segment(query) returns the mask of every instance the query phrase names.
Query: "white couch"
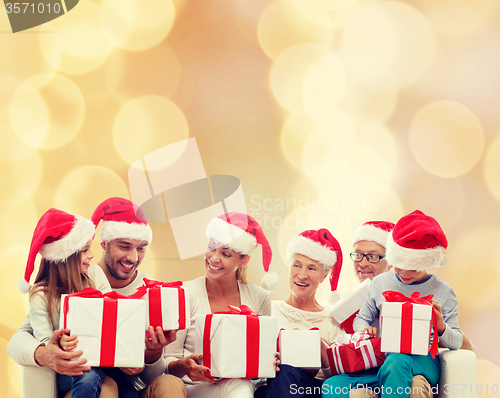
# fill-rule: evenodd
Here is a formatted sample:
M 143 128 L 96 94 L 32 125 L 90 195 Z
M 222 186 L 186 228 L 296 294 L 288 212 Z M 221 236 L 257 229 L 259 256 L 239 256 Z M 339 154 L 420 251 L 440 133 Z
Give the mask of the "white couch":
M 478 398 L 476 390 L 477 380 L 477 361 L 474 352 L 467 350 L 457 350 L 439 349 L 439 356 L 441 371 L 440 381 L 437 388 L 438 392 L 437 397 L 440 398 Z M 39 367 L 25 366 L 23 369 L 23 398 L 57 398 L 57 392 L 55 380 L 55 372 L 47 368 Z

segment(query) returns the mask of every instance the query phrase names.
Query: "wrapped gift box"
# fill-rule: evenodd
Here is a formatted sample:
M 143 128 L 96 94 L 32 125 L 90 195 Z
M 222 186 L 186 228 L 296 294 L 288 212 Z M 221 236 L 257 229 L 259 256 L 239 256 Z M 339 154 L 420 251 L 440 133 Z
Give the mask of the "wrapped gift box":
M 385 354 L 380 350 L 381 338 L 367 339 L 368 335 L 362 332 L 351 335 L 340 336 L 344 341 L 335 340 L 342 344 L 336 345 L 327 349 L 327 354 L 330 364 L 331 374 L 334 375 L 345 373 L 351 373 L 376 367 L 382 365 L 385 359 Z
M 292 366 L 303 369 L 321 369 L 321 343 L 320 332 L 317 328 L 316 330 L 281 330 L 279 334 L 279 348 L 281 364 L 291 365 Z
M 71 335 L 78 335 L 78 344 L 76 349 L 83 351 L 82 357 L 87 359 L 86 365 L 108 367 L 142 367 L 144 363 L 145 337 L 144 330 L 144 320 L 146 316 L 146 303 L 142 300 L 131 299 L 115 292 L 110 292 L 105 295 L 94 289 L 88 288 L 79 293 L 91 290 L 94 297 L 85 297 L 62 295 L 60 326 L 71 330 Z
M 362 305 L 364 304 L 369 287 L 371 283 L 371 280 L 367 279 L 361 283 L 352 291 L 343 295 L 340 300 L 331 307 L 330 308 L 330 312 L 333 318 L 338 321 L 347 333 L 354 333 L 353 326 L 353 322 Z
M 131 297 L 138 298 L 145 301 L 147 305 L 146 318 L 146 331 L 150 325 L 156 330 L 159 325 L 164 331 L 186 329 L 190 327 L 190 311 L 188 290 L 182 287 L 182 282 L 177 282 L 165 283 L 144 278 L 145 284 L 139 288 Z
M 231 378 L 242 378 L 275 377 L 275 368 L 274 363 L 275 359 L 277 331 L 277 319 L 273 317 L 250 315 L 251 309 L 245 314 L 220 314 L 196 315 L 195 342 L 195 352 L 203 355 L 203 365 L 211 369 L 210 375 L 214 377 Z
M 427 355 L 429 351 L 431 324 L 433 309 L 432 305 L 418 304 L 407 302 L 386 302 L 383 303 L 381 313 L 381 350 L 384 352 L 390 352 L 421 355 Z

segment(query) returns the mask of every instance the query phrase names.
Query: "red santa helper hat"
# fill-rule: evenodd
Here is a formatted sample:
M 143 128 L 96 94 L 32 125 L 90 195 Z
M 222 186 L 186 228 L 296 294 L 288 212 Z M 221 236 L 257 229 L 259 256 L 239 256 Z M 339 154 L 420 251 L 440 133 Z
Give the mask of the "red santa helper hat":
M 395 267 L 408 270 L 414 270 L 421 271 L 433 267 L 441 267 L 446 265 L 447 260 L 445 254 L 448 243 L 445 234 L 436 220 L 420 211 L 415 209 L 415 211 L 403 217 L 398 221 L 388 239 L 386 258 L 389 263 Z
M 94 212 L 91 219 L 96 227 L 102 219 L 102 224 L 100 232 L 100 241 L 108 242 L 116 239 L 123 238 L 132 239 L 142 241 L 147 241 L 149 245 L 152 240 L 152 231 L 148 223 L 144 214 L 140 208 L 127 199 L 117 197 L 113 197 L 106 200 L 99 205 Z
M 35 260 L 38 253 L 46 260 L 57 262 L 64 261 L 73 254 L 81 250 L 89 240 L 92 240 L 95 232 L 95 228 L 92 222 L 80 216 L 75 216 L 57 209 L 52 208 L 43 214 L 36 226 L 31 243 L 24 279 L 18 280 L 18 289 L 24 293 L 28 293 L 31 287 L 29 281 L 34 269 Z
M 331 268 L 330 279 L 331 292 L 327 300 L 328 305 L 332 304 L 340 298 L 339 294 L 336 292 L 343 261 L 342 251 L 339 243 L 336 238 L 332 235 L 328 229 L 321 229 L 317 230 L 307 230 L 296 236 L 291 239 L 287 247 L 288 261 L 290 264 L 293 254 L 297 253 L 319 262 L 325 267 L 325 271 L 329 272 Z
M 208 239 L 212 239 L 214 242 L 222 244 L 234 251 L 240 253 L 247 255 L 253 252 L 259 243 L 262 247 L 262 254 L 263 266 L 266 273 L 261 283 L 261 287 L 266 290 L 271 291 L 276 289 L 279 278 L 278 274 L 274 272 L 269 272 L 269 267 L 272 257 L 272 251 L 268 241 L 259 223 L 252 217 L 243 213 L 236 212 L 232 212 L 227 214 L 223 214 L 211 220 L 206 229 L 206 235 Z
M 380 245 L 385 248 L 387 247 L 387 242 L 389 234 L 394 228 L 395 224 L 390 222 L 384 221 L 368 221 L 356 229 L 353 236 L 352 243 L 353 246 L 360 241 L 371 241 L 376 243 Z

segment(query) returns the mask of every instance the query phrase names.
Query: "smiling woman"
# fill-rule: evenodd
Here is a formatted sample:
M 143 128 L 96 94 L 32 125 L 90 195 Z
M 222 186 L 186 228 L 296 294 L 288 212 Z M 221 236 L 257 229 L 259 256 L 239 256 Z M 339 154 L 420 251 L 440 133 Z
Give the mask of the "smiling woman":
M 343 334 L 344 330 L 316 300 L 316 292 L 320 284 L 330 274 L 331 295 L 328 302 L 334 302 L 340 298 L 336 291 L 343 259 L 341 248 L 338 242 L 327 229 L 305 231 L 291 239 L 287 247 L 290 294 L 286 301 L 273 301 L 272 306 L 272 316 L 278 317 L 278 329 L 298 329 L 307 330 L 314 327 L 319 328 L 321 339 L 321 370 L 316 374 L 311 374 L 300 369 L 289 365 L 280 365 L 280 370 L 277 374 L 276 378 L 267 380 L 267 385 L 259 388 L 255 394 L 255 398 L 302 397 L 306 391 L 308 397 L 321 397 L 321 389 L 322 381 L 331 374 L 325 349 L 333 345 L 337 336 Z
M 249 379 L 224 379 L 216 381 L 204 373 L 211 370 L 197 362 L 203 359 L 201 355 L 193 354 L 195 347 L 195 315 L 227 311 L 228 305 L 237 306 L 246 305 L 258 314 L 270 316 L 271 312 L 271 301 L 269 293 L 255 285 L 246 283 L 245 270 L 251 254 L 260 243 L 262 247 L 263 268 L 268 271 L 272 256 L 272 251 L 261 227 L 254 218 L 242 213 L 234 213 L 224 214 L 210 221 L 206 231 L 209 241 L 204 260 L 206 275 L 183 284 L 189 291 L 191 324 L 188 330 L 179 330 L 175 341 L 167 346 L 164 352 L 164 357 L 160 358 L 154 366 L 156 373 L 150 377 L 160 377 L 164 372 L 184 379 L 188 398 L 203 398 L 236 396 L 242 398 L 253 398 L 253 387 Z

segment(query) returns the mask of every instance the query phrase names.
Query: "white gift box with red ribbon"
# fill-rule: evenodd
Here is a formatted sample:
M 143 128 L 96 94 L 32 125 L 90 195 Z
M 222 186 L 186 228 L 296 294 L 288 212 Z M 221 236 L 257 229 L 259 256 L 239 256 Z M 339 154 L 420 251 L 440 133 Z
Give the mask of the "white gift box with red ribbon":
M 187 329 L 190 325 L 190 311 L 188 290 L 182 287 L 183 283 L 179 281 L 166 283 L 144 278 L 144 285 L 138 288 L 136 292 L 131 297 L 140 299 L 145 301 L 147 305 L 146 318 L 146 331 L 150 325 L 155 329 L 159 326 L 165 331 Z
M 321 369 L 321 339 L 319 329 L 315 328 L 310 330 L 287 330 L 283 329 L 279 331 L 278 345 L 281 363 L 303 369 Z
M 382 306 L 381 315 L 381 351 L 386 352 L 401 353 L 419 355 L 427 355 L 429 351 L 431 330 L 434 312 L 433 307 L 430 303 L 432 296 L 420 297 L 418 292 L 413 293 L 410 297 L 406 297 L 398 292 L 388 291 L 382 293 L 386 299 Z M 431 354 L 435 357 L 437 350 L 437 335 L 431 348 Z M 434 315 L 434 322 L 435 330 L 437 333 L 436 319 Z
M 331 314 L 334 319 L 341 324 L 341 325 L 347 333 L 354 333 L 353 326 L 353 322 L 362 305 L 365 301 L 371 281 L 370 279 L 367 279 L 350 292 L 342 295 L 339 301 L 329 308 Z
M 275 377 L 275 368 L 274 363 L 275 359 L 277 331 L 277 321 L 276 317 L 259 316 L 251 311 L 248 307 L 244 305 L 238 308 L 230 306 L 231 313 L 217 313 L 205 315 L 196 315 L 195 342 L 195 353 L 203 355 L 203 365 L 211 369 L 210 375 L 214 377 L 229 378 L 242 378 Z
M 86 365 L 100 367 L 142 367 L 144 363 L 145 337 L 144 328 L 144 321 L 146 314 L 146 305 L 144 301 L 132 299 L 116 292 L 112 292 L 104 294 L 95 289 L 87 288 L 78 293 L 69 295 L 63 295 L 61 299 L 61 327 L 70 329 L 72 335 L 77 335 L 78 343 L 76 350 L 83 350 L 82 358 L 88 359 Z

